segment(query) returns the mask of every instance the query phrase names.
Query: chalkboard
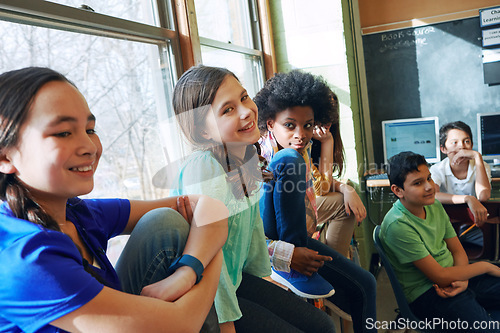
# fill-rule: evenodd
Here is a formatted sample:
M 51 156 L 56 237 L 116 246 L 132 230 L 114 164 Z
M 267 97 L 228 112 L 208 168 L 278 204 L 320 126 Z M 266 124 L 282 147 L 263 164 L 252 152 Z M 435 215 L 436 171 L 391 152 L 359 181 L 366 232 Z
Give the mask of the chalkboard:
M 438 116 L 440 125 L 453 121 L 462 120 L 470 126 L 473 132 L 474 147 L 477 147 L 477 135 L 476 114 L 482 112 L 500 112 L 500 86 L 490 86 L 484 83 L 481 36 L 479 17 L 466 19 L 363 36 L 366 75 L 375 162 L 380 166 L 383 162 L 383 154 L 381 121 L 386 120 Z

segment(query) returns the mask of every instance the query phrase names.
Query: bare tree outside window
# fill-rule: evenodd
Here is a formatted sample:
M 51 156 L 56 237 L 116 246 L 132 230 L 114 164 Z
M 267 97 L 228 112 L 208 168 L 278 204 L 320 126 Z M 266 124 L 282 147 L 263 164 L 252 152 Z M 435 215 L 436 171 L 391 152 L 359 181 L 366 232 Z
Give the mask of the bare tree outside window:
M 158 98 L 165 98 L 165 89 L 154 84 L 154 75 L 161 75 L 158 46 L 154 45 L 63 31 L 8 22 L 0 21 L 0 68 L 2 72 L 28 66 L 46 66 L 61 72 L 75 83 L 87 100 L 91 111 L 97 118 L 96 130 L 103 144 L 104 151 L 96 176 L 96 186 L 90 197 L 126 197 L 130 199 L 152 199 L 165 196 L 162 190 L 153 187 L 151 181 L 153 174 L 165 164 L 163 144 L 158 128 L 159 120 L 166 111 L 157 107 Z

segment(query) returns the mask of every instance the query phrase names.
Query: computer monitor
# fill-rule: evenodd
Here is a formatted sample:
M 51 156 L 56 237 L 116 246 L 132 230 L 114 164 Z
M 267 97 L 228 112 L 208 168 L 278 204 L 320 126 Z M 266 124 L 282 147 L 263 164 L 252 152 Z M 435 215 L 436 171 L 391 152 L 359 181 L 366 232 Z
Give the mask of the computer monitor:
M 385 163 L 387 163 L 389 158 L 403 151 L 411 151 L 423 155 L 428 163 L 432 164 L 439 162 L 441 158 L 439 144 L 439 122 L 438 117 L 425 117 L 421 118 L 417 118 L 393 120 L 382 121 L 383 146 Z
M 500 111 L 495 113 L 481 113 L 477 114 L 478 151 L 482 154 L 484 160 L 491 161 L 496 164 L 500 164 Z

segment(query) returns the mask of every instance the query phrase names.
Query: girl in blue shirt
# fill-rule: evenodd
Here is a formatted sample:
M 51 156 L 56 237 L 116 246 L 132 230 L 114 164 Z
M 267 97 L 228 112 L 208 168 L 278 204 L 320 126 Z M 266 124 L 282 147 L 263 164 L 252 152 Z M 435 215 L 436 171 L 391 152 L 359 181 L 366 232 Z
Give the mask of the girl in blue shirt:
M 204 196 L 179 197 L 153 201 L 138 201 L 114 199 L 82 200 L 76 196 L 90 193 L 94 184 L 93 179 L 102 151 L 100 140 L 94 129 L 96 121 L 81 93 L 62 75 L 50 69 L 32 67 L 0 74 L 0 198 L 2 202 L 0 209 L 0 332 L 53 332 L 68 331 L 91 332 L 172 332 L 200 330 L 213 302 L 222 260 L 220 249 L 227 236 L 227 210 L 221 202 Z M 117 234 L 132 233 L 117 266 L 118 275 L 105 255 L 107 240 Z
M 197 193 L 210 195 L 223 201 L 229 207 L 228 238 L 223 248 L 224 261 L 215 303 L 222 332 L 334 332 L 334 323 L 325 313 L 262 278 L 271 274 L 270 260 L 259 210 L 259 190 L 266 173 L 261 170 L 255 144 L 260 136 L 257 124 L 258 116 L 257 107 L 233 73 L 223 68 L 196 66 L 184 73 L 174 89 L 173 106 L 181 129 L 194 151 L 181 167 L 175 194 L 186 194 Z

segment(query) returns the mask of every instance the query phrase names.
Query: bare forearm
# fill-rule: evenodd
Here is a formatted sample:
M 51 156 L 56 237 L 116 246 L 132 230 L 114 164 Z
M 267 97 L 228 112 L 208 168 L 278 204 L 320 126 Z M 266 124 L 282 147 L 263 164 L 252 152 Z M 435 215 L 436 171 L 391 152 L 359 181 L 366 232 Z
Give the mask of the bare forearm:
M 227 225 L 228 211 L 224 204 L 218 200 L 202 195 L 188 195 L 189 201 L 188 205 L 192 211 L 192 217 L 190 212 L 183 215 L 191 226 L 187 244 L 184 253 L 189 254 L 197 258 L 206 266 L 225 242 L 227 237 Z M 131 210 L 128 224 L 125 233 L 130 233 L 134 228 L 138 220 L 146 213 L 151 210 L 162 207 L 167 207 L 179 211 L 178 202 L 179 197 L 170 197 L 152 201 L 131 201 Z
M 332 179 L 333 171 L 333 153 L 334 143 L 333 139 L 329 139 L 331 140 L 325 140 L 325 141 L 321 143 L 321 150 L 319 167 L 319 171 L 324 175 L 330 180 Z
M 213 303 L 219 281 L 222 263 L 222 251 L 218 251 L 216 255 L 210 263 L 206 267 L 201 281 L 188 292 L 174 302 L 177 306 L 181 307 L 185 313 L 197 313 L 205 319 L 210 308 Z
M 203 195 L 197 201 L 193 210 L 193 218 L 191 225 L 190 233 L 185 248 L 184 253 L 189 254 L 197 258 L 206 266 L 224 244 L 227 238 L 227 225 L 228 211 L 222 202 Z
M 476 178 L 475 187 L 477 198 L 481 201 L 486 201 L 490 198 L 491 194 L 491 185 L 486 172 L 485 162 L 482 158 L 481 154 L 477 153 L 475 157 Z
M 353 191 L 355 192 L 354 188 L 349 185 L 343 183 L 338 181 L 334 181 L 336 182 L 333 184 L 335 191 L 339 192 L 345 195 L 349 192 Z
M 469 260 L 465 251 L 462 246 L 459 249 L 454 252 L 452 252 L 453 260 L 454 258 L 454 266 L 464 266 L 469 264 Z
M 221 333 L 234 333 L 236 332 L 234 324 L 234 322 L 226 322 L 219 325 Z
M 119 333 L 146 332 L 192 332 L 199 331 L 206 317 L 213 302 L 218 283 L 222 261 L 222 254 L 220 252 L 206 268 L 203 280 L 175 302 L 168 302 L 155 298 L 128 294 L 105 287 L 99 294 L 86 304 L 50 323 L 67 331 L 76 332 L 115 332 Z
M 476 276 L 483 274 L 487 274 L 493 272 L 494 267 L 491 266 L 495 266 L 487 262 L 476 262 L 471 264 L 465 265 L 461 265 L 444 268 L 434 277 L 433 282 L 437 283 L 440 287 L 444 287 L 449 286 L 452 282 L 457 281 L 461 281 L 468 280 Z
M 461 204 L 466 203 L 466 195 L 460 195 L 447 193 L 441 192 L 436 192 L 435 196 L 437 200 L 444 204 Z

